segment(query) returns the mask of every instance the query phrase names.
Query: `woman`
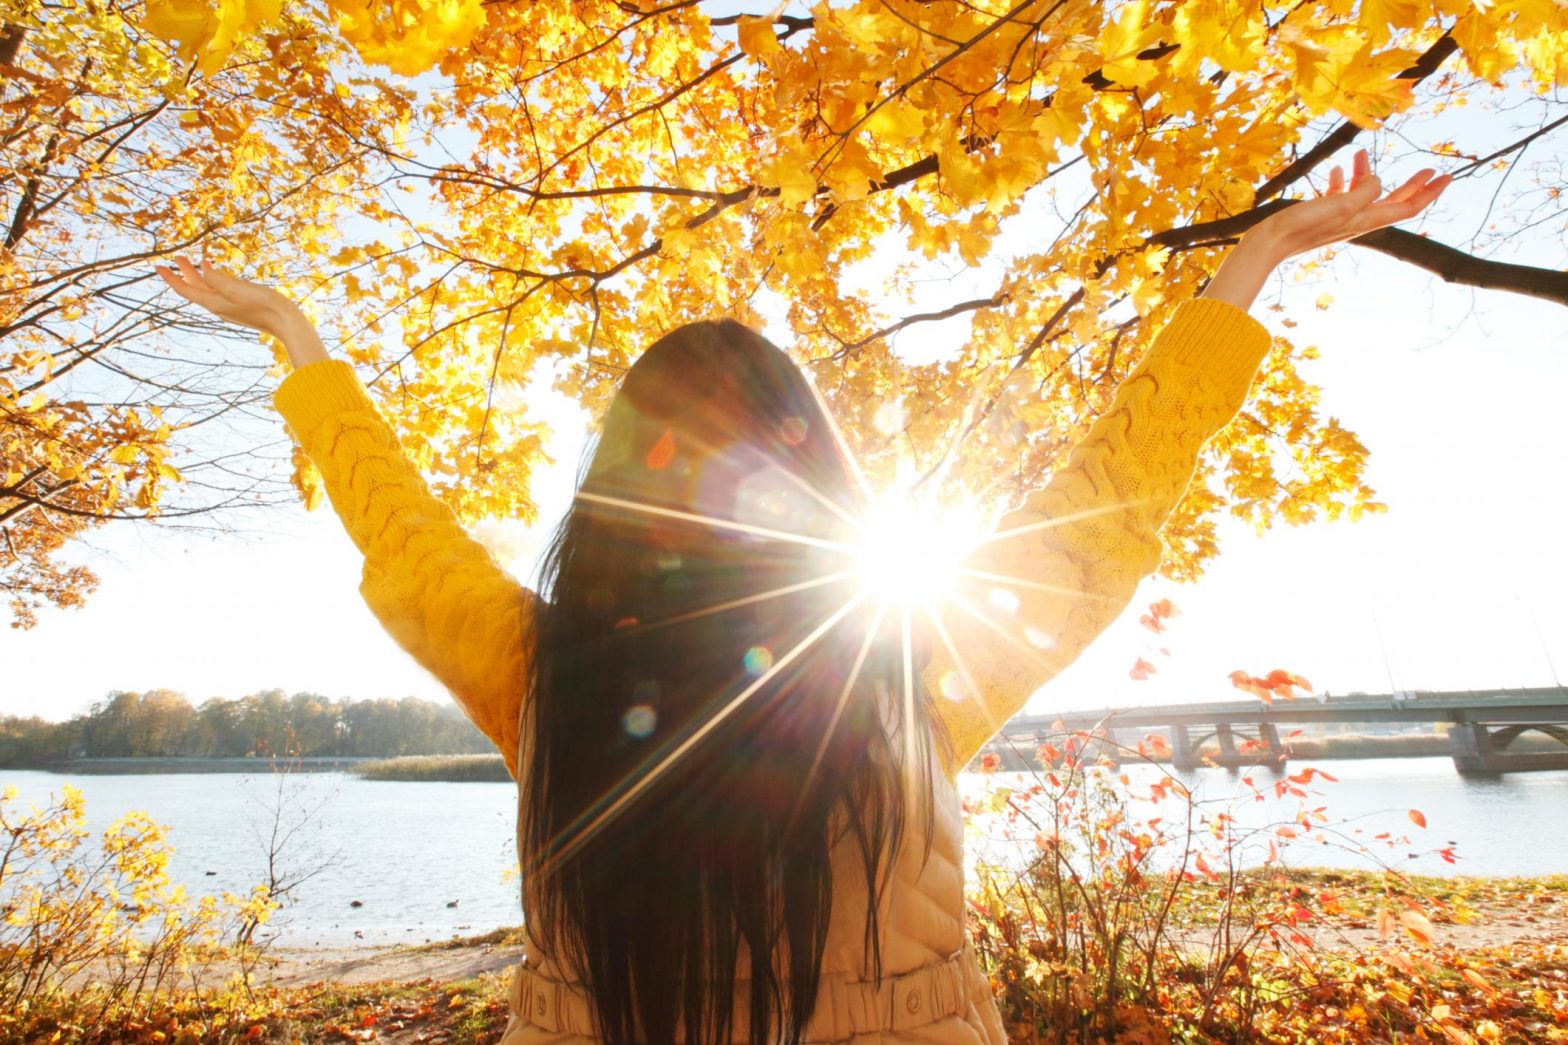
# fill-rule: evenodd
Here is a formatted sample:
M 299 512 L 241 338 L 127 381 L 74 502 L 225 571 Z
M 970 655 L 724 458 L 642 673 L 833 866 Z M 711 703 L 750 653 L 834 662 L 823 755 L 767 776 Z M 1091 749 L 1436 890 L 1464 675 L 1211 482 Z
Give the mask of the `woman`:
M 365 558 L 362 594 L 390 634 L 444 682 L 474 723 L 496 743 L 519 786 L 518 836 L 529 946 L 514 982 L 506 1045 L 552 1041 L 1004 1041 L 998 1010 L 964 936 L 961 821 L 954 777 L 998 727 L 1119 613 L 1160 558 L 1159 526 L 1186 487 L 1202 444 L 1238 412 L 1270 339 L 1246 310 L 1272 268 L 1286 257 L 1414 216 L 1448 184 L 1424 170 L 1385 198 L 1361 151 L 1348 186 L 1335 168 L 1326 195 L 1275 212 L 1240 239 L 1200 298 L 1182 305 L 1064 467 L 1011 514 L 965 564 L 977 598 L 1001 586 L 1014 613 L 998 625 L 951 613 L 936 639 L 911 644 L 909 617 L 868 592 L 849 552 L 867 499 L 816 395 L 785 354 L 733 321 L 690 324 L 659 339 L 632 366 L 606 414 L 575 503 L 543 560 L 536 595 L 505 575 L 426 488 L 345 361 L 330 360 L 306 318 L 282 295 L 208 266 L 157 270 L 183 295 L 224 318 L 278 335 L 296 366 L 274 398 L 295 437 L 319 467 L 330 499 Z

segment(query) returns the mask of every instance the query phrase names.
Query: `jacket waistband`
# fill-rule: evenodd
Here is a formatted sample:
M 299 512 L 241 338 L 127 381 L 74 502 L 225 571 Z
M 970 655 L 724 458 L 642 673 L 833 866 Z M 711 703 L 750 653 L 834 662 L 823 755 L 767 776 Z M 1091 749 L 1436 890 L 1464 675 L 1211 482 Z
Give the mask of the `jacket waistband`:
M 966 939 L 964 947 L 943 961 L 897 976 L 885 977 L 880 986 L 872 982 L 824 975 L 812 1019 L 808 1023 L 804 1041 L 810 1043 L 840 1042 L 859 1034 L 908 1030 L 966 1012 L 978 970 L 972 946 Z M 517 965 L 509 1001 L 512 1019 L 554 1033 L 567 1033 L 592 1038 L 596 1036 L 592 1007 L 586 993 L 576 984 L 549 978 L 524 965 Z M 745 1012 L 747 993 L 744 980 L 737 985 L 736 1014 Z M 741 1025 L 732 1034 L 731 1041 L 739 1045 L 749 1042 L 749 1029 Z

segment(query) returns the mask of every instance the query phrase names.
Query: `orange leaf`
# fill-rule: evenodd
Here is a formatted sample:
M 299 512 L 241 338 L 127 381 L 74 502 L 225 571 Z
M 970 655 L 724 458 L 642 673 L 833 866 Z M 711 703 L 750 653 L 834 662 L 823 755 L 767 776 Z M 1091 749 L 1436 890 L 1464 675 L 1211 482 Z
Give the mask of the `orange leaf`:
M 1463 969 L 1460 974 L 1466 981 L 1477 987 L 1487 994 L 1497 994 L 1498 990 L 1478 973 L 1471 969 Z
M 1418 826 L 1422 828 L 1427 828 L 1427 823 L 1426 818 L 1422 812 L 1412 808 L 1408 813 L 1409 819 Z
M 1412 938 L 1424 946 L 1431 946 L 1435 932 L 1432 925 L 1426 917 L 1419 912 L 1407 909 L 1398 913 L 1399 921 Z

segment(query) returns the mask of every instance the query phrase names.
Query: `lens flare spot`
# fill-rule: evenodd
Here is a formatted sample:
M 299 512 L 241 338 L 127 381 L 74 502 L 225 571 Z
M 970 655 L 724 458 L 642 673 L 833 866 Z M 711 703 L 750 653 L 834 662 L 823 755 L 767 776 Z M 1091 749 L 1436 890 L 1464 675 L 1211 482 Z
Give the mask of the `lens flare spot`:
M 645 462 L 650 469 L 661 470 L 668 466 L 675 455 L 675 442 L 672 429 L 666 429 L 647 455 Z
M 780 467 L 770 465 L 749 473 L 735 488 L 733 516 L 736 522 L 771 530 L 809 535 L 808 522 L 816 510 L 810 494 L 803 489 L 799 480 Z
M 1024 629 L 1024 638 L 1030 645 L 1043 650 L 1050 650 L 1055 648 L 1057 644 L 1053 636 L 1035 627 L 1027 626 Z
M 808 430 L 807 421 L 797 416 L 791 416 L 784 421 L 780 427 L 780 436 L 784 442 L 791 446 L 798 446 L 805 440 Z
M 968 687 L 961 673 L 955 670 L 948 670 L 942 674 L 939 680 L 939 691 L 943 697 L 951 701 L 958 702 L 967 699 L 969 695 Z
M 624 732 L 635 739 L 643 739 L 651 735 L 656 726 L 657 715 L 654 709 L 646 704 L 637 704 L 632 706 L 623 714 L 621 722 Z
M 632 698 L 639 703 L 646 703 L 650 704 L 658 699 L 662 691 L 658 682 L 653 680 L 642 680 L 634 689 Z
M 770 650 L 762 646 L 756 646 L 748 650 L 743 659 L 746 671 L 753 676 L 759 676 L 766 672 L 772 666 L 774 659 Z
M 682 558 L 679 554 L 672 552 L 664 552 L 659 555 L 657 561 L 659 569 L 666 572 L 677 570 L 682 566 Z
M 1021 601 L 1015 593 L 1002 588 L 993 588 L 988 595 L 988 600 L 991 606 L 1008 614 L 1015 614 L 1020 607 Z

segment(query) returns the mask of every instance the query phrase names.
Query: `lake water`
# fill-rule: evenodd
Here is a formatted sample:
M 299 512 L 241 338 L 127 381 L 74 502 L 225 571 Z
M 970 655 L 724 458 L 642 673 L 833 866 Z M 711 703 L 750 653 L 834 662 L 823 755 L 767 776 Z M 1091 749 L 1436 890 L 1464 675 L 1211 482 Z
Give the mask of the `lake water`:
M 288 776 L 283 790 L 284 824 L 306 823 L 282 859 L 289 868 L 325 867 L 299 888 L 297 902 L 278 916 L 281 944 L 295 946 L 417 942 L 482 932 L 519 921 L 514 841 L 515 787 L 508 783 L 373 782 L 336 772 Z M 1529 875 L 1568 872 L 1568 770 L 1485 777 L 1461 777 L 1446 757 L 1311 763 L 1333 772 L 1338 783 L 1314 783 L 1307 807 L 1325 806 L 1345 838 L 1368 841 L 1384 830 L 1410 843 L 1378 848 L 1382 859 L 1409 871 L 1434 874 Z M 247 891 L 264 876 L 267 832 L 280 794 L 276 776 L 229 774 L 70 776 L 43 772 L 0 770 L 0 786 L 15 785 L 23 808 L 70 783 L 84 791 L 90 827 L 97 832 L 130 809 L 143 809 L 170 827 L 173 877 L 194 892 Z M 1369 859 L 1336 846 L 1293 847 L 1290 860 L 1297 865 L 1370 866 Z M 1203 799 L 1237 793 L 1239 778 L 1225 770 L 1209 769 L 1179 775 Z M 1277 817 L 1292 804 L 1242 802 L 1235 807 L 1240 817 Z M 978 794 L 995 780 L 965 776 L 964 790 Z M 1409 820 L 1408 809 L 1420 809 L 1429 826 L 1423 831 Z M 1459 862 L 1449 865 L 1435 851 L 1453 846 Z M 1261 787 L 1278 778 L 1261 770 L 1250 775 Z

